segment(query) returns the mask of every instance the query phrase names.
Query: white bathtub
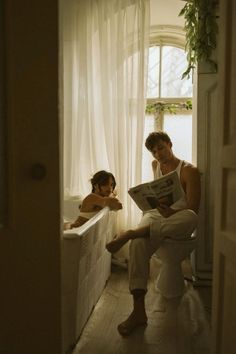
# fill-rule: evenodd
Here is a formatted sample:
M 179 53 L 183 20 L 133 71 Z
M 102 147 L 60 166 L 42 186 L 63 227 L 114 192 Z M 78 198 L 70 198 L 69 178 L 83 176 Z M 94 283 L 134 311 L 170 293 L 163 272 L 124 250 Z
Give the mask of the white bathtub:
M 107 280 L 110 274 L 111 264 L 111 255 L 105 250 L 105 244 L 113 238 L 116 232 L 116 212 L 110 211 L 107 206 L 81 227 L 70 230 L 64 231 L 62 241 L 62 326 L 63 348 L 63 353 L 69 353 L 76 343 L 89 317 L 105 286 Z

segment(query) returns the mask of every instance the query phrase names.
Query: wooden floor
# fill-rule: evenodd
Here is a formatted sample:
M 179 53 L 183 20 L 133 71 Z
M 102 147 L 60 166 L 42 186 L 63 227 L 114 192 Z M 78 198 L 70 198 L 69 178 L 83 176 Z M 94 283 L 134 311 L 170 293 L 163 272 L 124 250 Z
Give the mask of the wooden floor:
M 117 325 L 125 319 L 130 313 L 132 309 L 132 299 L 128 290 L 128 276 L 127 271 L 119 267 L 113 266 L 112 273 L 107 285 L 90 318 L 72 354 L 210 354 L 209 343 L 210 332 L 208 323 L 210 315 L 210 289 L 201 289 L 201 291 L 194 289 L 189 282 L 186 291 L 182 298 L 178 298 L 170 300 L 164 299 L 155 289 L 155 284 L 154 280 L 156 277 L 155 271 L 151 273 L 149 284 L 149 290 L 146 296 L 146 306 L 148 318 L 148 326 L 145 328 L 138 328 L 131 336 L 124 338 L 117 332 Z

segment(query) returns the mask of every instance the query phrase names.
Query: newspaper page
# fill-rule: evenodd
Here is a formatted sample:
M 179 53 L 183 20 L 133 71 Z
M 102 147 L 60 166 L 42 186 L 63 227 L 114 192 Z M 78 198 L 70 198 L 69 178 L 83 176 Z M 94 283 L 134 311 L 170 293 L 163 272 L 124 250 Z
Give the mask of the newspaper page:
M 176 171 L 173 171 L 163 176 L 158 179 L 151 182 L 141 184 L 136 186 L 129 189 L 128 192 L 139 208 L 143 211 L 154 209 L 161 204 L 166 204 L 164 205 L 170 206 L 180 198 L 182 194 L 181 189 L 180 181 L 178 175 Z

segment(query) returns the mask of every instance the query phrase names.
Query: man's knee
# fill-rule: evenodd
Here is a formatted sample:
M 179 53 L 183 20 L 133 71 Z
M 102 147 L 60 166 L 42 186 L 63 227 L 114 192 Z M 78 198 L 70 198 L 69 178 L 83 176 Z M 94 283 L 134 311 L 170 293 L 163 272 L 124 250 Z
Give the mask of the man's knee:
M 195 228 L 197 226 L 198 220 L 198 216 L 194 211 L 190 209 L 186 209 L 185 211 L 186 215 L 186 219 L 189 223 L 191 225 Z
M 181 217 L 180 224 L 180 231 L 187 235 L 187 236 L 192 234 L 192 232 L 196 229 L 198 221 L 198 216 L 193 210 L 189 209 L 186 209 L 182 211 L 181 212 L 182 215 L 178 215 Z M 182 223 L 182 227 L 181 225 Z
M 198 218 L 197 214 L 192 210 L 188 209 L 184 209 L 184 210 L 179 211 L 174 214 L 169 218 L 163 220 L 159 232 L 158 230 L 159 224 L 156 225 L 157 232 L 155 232 L 155 227 L 153 227 L 153 231 L 151 235 L 151 239 L 155 239 L 157 234 L 158 236 L 159 234 L 159 239 L 161 239 L 165 237 L 176 238 L 190 236 L 197 226 Z

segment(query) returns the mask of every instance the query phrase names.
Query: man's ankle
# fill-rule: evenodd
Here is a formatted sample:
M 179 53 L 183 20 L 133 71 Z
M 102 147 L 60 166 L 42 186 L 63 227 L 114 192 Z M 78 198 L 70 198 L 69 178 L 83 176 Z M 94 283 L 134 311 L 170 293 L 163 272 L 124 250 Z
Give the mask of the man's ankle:
M 144 301 L 145 296 L 146 292 L 146 290 L 144 289 L 133 289 L 131 292 L 131 293 L 133 296 L 134 301 L 142 301 L 140 302 Z
M 129 231 L 129 239 L 132 240 L 138 237 L 135 236 L 137 236 L 135 230 L 131 229 Z

